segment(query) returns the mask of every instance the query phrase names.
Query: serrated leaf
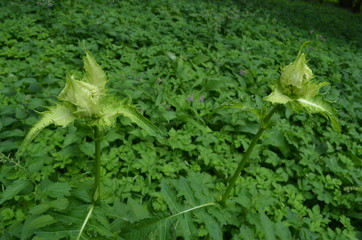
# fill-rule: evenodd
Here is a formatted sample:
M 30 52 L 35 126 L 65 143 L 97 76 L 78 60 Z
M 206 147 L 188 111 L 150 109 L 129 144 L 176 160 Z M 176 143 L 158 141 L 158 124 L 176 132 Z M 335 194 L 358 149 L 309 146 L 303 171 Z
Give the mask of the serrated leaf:
M 19 193 L 24 189 L 30 185 L 32 183 L 28 180 L 24 179 L 17 179 L 19 180 L 15 180 L 11 185 L 6 188 L 2 195 L 0 200 L 0 204 L 4 203 L 6 201 L 11 199 Z
M 67 106 L 61 104 L 57 104 L 57 105 L 49 107 L 49 110 L 43 113 L 42 114 L 42 118 L 30 129 L 17 153 L 17 158 L 18 158 L 22 155 L 26 148 L 37 135 L 39 132 L 48 126 L 52 124 L 53 124 L 64 127 L 73 122 L 76 118 L 76 117 L 73 113 L 73 109 Z

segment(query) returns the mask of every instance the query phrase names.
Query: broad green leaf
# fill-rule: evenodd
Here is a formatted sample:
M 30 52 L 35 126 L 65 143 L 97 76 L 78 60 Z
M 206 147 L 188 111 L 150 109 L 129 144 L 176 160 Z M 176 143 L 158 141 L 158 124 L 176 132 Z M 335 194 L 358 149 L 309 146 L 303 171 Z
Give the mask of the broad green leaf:
M 41 130 L 52 124 L 53 124 L 64 127 L 73 122 L 76 118 L 76 117 L 73 113 L 73 109 L 67 105 L 59 104 L 57 104 L 57 105 L 49 107 L 49 110 L 43 113 L 42 114 L 42 118 L 30 129 L 16 155 L 19 158 L 26 148 Z
M 49 215 L 44 215 L 34 218 L 30 219 L 26 221 L 25 222 L 22 228 L 22 232 L 21 237 L 22 240 L 29 239 L 27 238 L 31 237 L 33 231 L 46 226 L 52 224 L 57 221 L 51 216 Z
M 0 205 L 6 201 L 9 200 L 15 196 L 20 192 L 31 184 L 32 183 L 28 180 L 24 179 L 19 179 L 17 180 L 16 180 L 10 185 L 6 188 L 1 197 L 0 201 Z
M 99 91 L 103 93 L 105 90 L 105 86 L 107 82 L 106 77 L 106 75 L 102 69 L 97 63 L 93 56 L 92 55 L 89 51 L 86 51 L 86 57 L 84 57 L 84 67 L 86 76 L 85 80 L 89 83 L 95 86 L 99 89 Z

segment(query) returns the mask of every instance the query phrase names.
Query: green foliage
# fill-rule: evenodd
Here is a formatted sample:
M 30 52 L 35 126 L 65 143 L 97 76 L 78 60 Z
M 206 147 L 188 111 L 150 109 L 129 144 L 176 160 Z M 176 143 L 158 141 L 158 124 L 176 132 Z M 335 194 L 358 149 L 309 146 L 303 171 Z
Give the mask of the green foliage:
M 95 206 L 82 235 L 82 239 L 128 239 L 121 236 L 129 228 L 128 235 L 147 232 L 149 237 L 188 238 L 192 234 L 198 240 L 221 234 L 224 239 L 361 239 L 361 140 L 362 97 L 358 90 L 361 86 L 361 15 L 353 15 L 334 7 L 308 4 L 304 1 L 274 0 L 236 1 L 134 1 L 53 1 L 50 8 L 47 2 L 13 0 L 0 2 L 0 44 L 2 48 L 0 55 L 0 186 L 0 239 L 76 239 L 92 204 L 93 188 L 93 158 L 95 151 L 88 129 L 77 120 L 66 128 L 48 127 L 40 131 L 27 150 L 26 158 L 13 159 L 27 132 L 39 119 L 38 112 L 46 112 L 64 87 L 64 76 L 75 76 L 74 81 L 82 81 L 84 73 L 69 69 L 81 69 L 84 49 L 89 49 L 107 74 L 107 94 L 137 103 L 136 108 L 125 108 L 131 114 L 136 109 L 169 135 L 166 139 L 154 139 L 141 129 L 134 129 L 129 118 L 117 118 L 115 128 L 105 130 L 101 143 L 102 155 L 101 179 L 103 188 L 100 206 Z M 295 49 L 308 39 L 312 43 L 304 50 L 309 59 L 308 64 L 319 82 L 331 82 L 330 86 L 321 87 L 324 100 L 332 103 L 338 112 L 341 134 L 335 132 L 320 115 L 293 114 L 288 107 L 276 113 L 271 121 L 273 128 L 266 131 L 250 156 L 251 160 L 244 173 L 238 178 L 225 207 L 210 205 L 182 213 L 195 207 L 214 202 L 225 189 L 227 182 L 259 127 L 254 113 L 225 108 L 210 115 L 213 110 L 230 103 L 229 107 L 241 107 L 245 109 L 259 109 L 262 115 L 268 107 L 260 97 L 269 95 L 269 83 L 278 79 L 280 66 L 286 66 L 295 56 Z

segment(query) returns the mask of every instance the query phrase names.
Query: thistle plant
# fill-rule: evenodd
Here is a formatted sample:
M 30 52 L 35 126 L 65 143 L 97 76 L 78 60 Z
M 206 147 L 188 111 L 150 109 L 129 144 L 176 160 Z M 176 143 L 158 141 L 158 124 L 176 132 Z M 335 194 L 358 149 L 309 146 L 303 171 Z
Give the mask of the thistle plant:
M 66 84 L 64 88 L 58 96 L 59 101 L 53 106 L 48 107 L 48 111 L 42 113 L 42 118 L 30 129 L 17 153 L 17 159 L 21 156 L 31 142 L 37 135 L 41 131 L 48 126 L 52 124 L 63 127 L 67 126 L 77 120 L 81 121 L 92 129 L 94 134 L 95 153 L 94 160 L 95 190 L 93 198 L 94 202 L 99 201 L 101 185 L 100 183 L 101 153 L 100 144 L 103 131 L 115 125 L 117 117 L 120 115 L 127 117 L 133 122 L 144 129 L 150 134 L 156 136 L 161 136 L 162 134 L 160 130 L 140 113 L 137 110 L 127 99 L 120 101 L 114 96 L 108 95 L 106 89 L 107 78 L 105 73 L 93 57 L 90 52 L 86 51 L 86 55 L 84 58 L 84 75 L 82 79 L 78 79 L 73 75 L 66 75 Z
M 286 66 L 282 69 L 280 78 L 278 82 L 272 86 L 272 93 L 268 96 L 263 98 L 264 100 L 270 102 L 274 105 L 268 114 L 262 114 L 257 110 L 248 108 L 241 104 L 237 103 L 224 106 L 221 108 L 238 108 L 256 113 L 261 121 L 260 127 L 243 156 L 239 164 L 229 182 L 227 188 L 222 197 L 220 202 L 224 204 L 236 182 L 236 181 L 247 162 L 248 162 L 250 155 L 263 133 L 268 127 L 269 122 L 274 113 L 284 105 L 286 105 L 299 112 L 304 111 L 310 114 L 315 113 L 319 113 L 321 114 L 331 121 L 332 126 L 335 131 L 340 132 L 341 128 L 336 117 L 336 112 L 329 102 L 323 99 L 323 97 L 320 93 L 320 88 L 329 84 L 328 82 L 320 82 L 320 83 L 313 81 L 314 76 L 311 69 L 307 65 L 306 55 L 302 51 L 307 44 L 305 42 L 301 47 L 297 56 L 293 63 Z

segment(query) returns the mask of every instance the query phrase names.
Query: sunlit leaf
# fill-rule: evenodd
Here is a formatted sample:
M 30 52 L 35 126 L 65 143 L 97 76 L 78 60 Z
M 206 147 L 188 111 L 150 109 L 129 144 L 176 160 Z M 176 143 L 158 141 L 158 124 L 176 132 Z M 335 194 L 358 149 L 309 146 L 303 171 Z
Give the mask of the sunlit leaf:
M 308 111 L 306 112 L 313 113 L 320 113 L 326 116 L 331 122 L 333 129 L 337 132 L 341 132 L 341 128 L 338 120 L 336 116 L 336 113 L 332 106 L 327 102 L 322 100 L 321 98 L 309 99 L 308 99 L 301 98 L 296 101 Z

